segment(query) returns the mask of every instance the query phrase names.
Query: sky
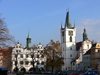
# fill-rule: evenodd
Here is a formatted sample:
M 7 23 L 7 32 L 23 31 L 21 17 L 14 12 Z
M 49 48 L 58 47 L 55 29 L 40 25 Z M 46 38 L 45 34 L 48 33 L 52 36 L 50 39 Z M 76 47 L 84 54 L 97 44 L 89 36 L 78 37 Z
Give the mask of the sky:
M 76 38 L 77 42 L 82 41 L 83 38 L 82 37 L 84 26 L 85 26 L 87 32 L 88 38 L 88 39 L 92 41 L 93 40 L 99 43 L 100 43 L 100 0 L 0 0 L 0 13 L 2 14 L 0 17 L 2 18 L 6 17 L 5 18 L 4 22 L 5 21 L 9 29 L 11 35 L 15 37 L 15 40 L 22 44 L 22 46 L 25 46 L 26 44 L 26 39 L 28 35 L 28 28 L 30 31 L 30 36 L 32 40 L 32 44 L 31 45 L 35 44 L 36 45 L 40 43 L 44 46 L 49 43 L 51 39 L 55 41 L 60 41 L 61 43 L 61 35 L 60 33 L 61 21 L 63 26 L 65 25 L 66 12 L 67 13 L 69 7 L 69 12 L 72 26 L 74 25 L 74 21 L 75 19 L 76 31 Z

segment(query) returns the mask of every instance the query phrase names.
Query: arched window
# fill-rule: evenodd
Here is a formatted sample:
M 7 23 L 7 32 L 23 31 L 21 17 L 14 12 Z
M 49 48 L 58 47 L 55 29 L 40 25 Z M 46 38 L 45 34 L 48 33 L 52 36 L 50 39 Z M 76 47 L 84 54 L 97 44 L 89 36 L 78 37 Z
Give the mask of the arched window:
M 70 36 L 70 42 L 72 42 L 72 36 Z

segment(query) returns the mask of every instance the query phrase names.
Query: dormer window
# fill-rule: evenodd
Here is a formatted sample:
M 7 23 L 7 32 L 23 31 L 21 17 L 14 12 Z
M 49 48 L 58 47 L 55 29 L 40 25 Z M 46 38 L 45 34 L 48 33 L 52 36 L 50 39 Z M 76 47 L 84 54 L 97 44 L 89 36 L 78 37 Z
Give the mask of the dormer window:
M 18 46 L 15 47 L 18 48 Z

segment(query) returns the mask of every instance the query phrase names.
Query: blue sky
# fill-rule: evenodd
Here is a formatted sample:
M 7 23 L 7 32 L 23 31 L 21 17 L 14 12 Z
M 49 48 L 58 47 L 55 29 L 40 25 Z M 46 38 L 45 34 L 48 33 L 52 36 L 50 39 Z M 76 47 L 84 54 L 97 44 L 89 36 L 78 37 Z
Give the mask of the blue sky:
M 1 18 L 5 17 L 5 22 L 6 22 L 9 29 L 11 33 L 15 38 L 16 41 L 19 41 L 24 47 L 26 44 L 26 39 L 28 35 L 28 27 L 30 27 L 30 35 L 32 39 L 32 45 L 34 44 L 38 45 L 40 41 L 41 43 L 41 44 L 45 46 L 46 44 L 50 42 L 51 38 L 52 39 L 55 41 L 61 41 L 60 38 L 60 33 L 61 21 L 63 26 L 65 25 L 65 23 L 66 13 L 69 6 L 69 11 L 72 25 L 74 24 L 74 20 L 75 20 L 76 30 L 77 36 L 76 37 L 77 41 L 82 41 L 82 36 L 84 25 L 85 25 L 87 31 L 88 37 L 90 40 L 94 40 L 100 43 L 100 0 L 0 0 L 0 13 L 2 13 Z

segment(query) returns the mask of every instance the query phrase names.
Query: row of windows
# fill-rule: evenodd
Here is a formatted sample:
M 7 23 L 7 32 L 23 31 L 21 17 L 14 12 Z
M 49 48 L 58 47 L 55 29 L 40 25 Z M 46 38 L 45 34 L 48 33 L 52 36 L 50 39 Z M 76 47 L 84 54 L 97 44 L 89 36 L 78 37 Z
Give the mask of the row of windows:
M 39 61 L 35 62 L 34 63 L 35 63 L 39 64 L 44 65 L 44 62 L 39 63 Z M 29 63 L 29 61 L 25 61 L 25 64 L 26 65 L 30 64 Z M 24 63 L 23 61 L 20 61 L 20 65 L 23 65 Z M 15 64 L 17 64 L 17 61 L 15 61 Z M 33 62 L 32 60 L 31 63 L 32 66 Z
M 38 52 L 43 53 L 43 51 L 36 51 L 38 50 L 34 51 L 34 52 Z M 16 50 L 16 52 L 21 52 L 21 50 Z
M 8 60 L 10 58 L 6 57 L 5 56 L 5 60 Z M 0 60 L 4 59 L 2 58 L 4 57 L 0 57 Z
M 39 57 L 41 58 L 40 55 L 35 55 L 35 59 L 36 58 L 40 58 Z M 27 59 L 30 55 L 26 55 L 26 57 Z M 20 55 L 21 58 L 23 58 L 23 55 Z M 15 57 L 16 59 L 18 55 L 15 55 Z M 34 56 L 32 55 L 31 56 L 32 59 Z
M 90 56 L 86 57 L 83 57 L 83 59 L 90 59 Z
M 9 62 L 5 62 L 5 65 L 9 65 Z M 0 62 L 0 65 L 2 65 L 2 62 Z

